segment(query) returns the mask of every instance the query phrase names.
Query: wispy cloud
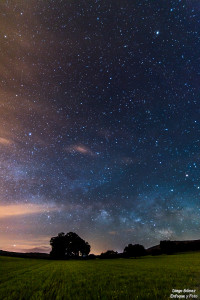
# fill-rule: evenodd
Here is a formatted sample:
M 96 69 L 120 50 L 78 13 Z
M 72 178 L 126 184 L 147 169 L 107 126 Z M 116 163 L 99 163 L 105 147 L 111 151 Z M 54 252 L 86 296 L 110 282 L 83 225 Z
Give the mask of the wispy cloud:
M 45 213 L 46 211 L 50 212 L 58 210 L 57 209 L 57 208 L 52 206 L 47 208 L 47 206 L 46 205 L 36 204 L 14 204 L 10 205 L 0 205 L 0 218 L 13 217 L 24 215 L 28 215 L 41 213 Z
M 116 231 L 109 231 L 108 233 L 111 235 L 117 235 L 119 233 Z
M 66 151 L 72 153 L 77 153 L 90 156 L 95 156 L 95 153 L 88 147 L 84 145 L 80 144 L 76 145 L 73 145 L 67 148 Z
M 51 235 L 43 235 L 38 237 L 34 237 L 29 233 L 24 233 L 23 238 L 19 234 L 17 235 L 10 232 L 9 236 L 5 233 L 3 232 L 2 238 L 3 238 L 3 246 L 2 250 L 16 252 L 38 252 L 49 253 L 51 249 L 49 243 Z
M 32 247 L 25 249 L 22 248 L 22 251 L 25 252 L 36 252 L 45 253 L 49 253 L 51 249 L 51 247 L 49 246 L 40 246 L 36 247 Z
M 8 146 L 8 145 L 12 144 L 12 141 L 9 139 L 4 138 L 0 137 L 0 145 Z

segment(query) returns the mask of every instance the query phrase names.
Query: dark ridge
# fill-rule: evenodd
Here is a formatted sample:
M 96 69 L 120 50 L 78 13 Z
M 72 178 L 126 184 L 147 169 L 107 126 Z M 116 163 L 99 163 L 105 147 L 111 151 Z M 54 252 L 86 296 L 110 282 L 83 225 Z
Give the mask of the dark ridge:
M 32 258 L 45 259 L 49 259 L 50 257 L 50 255 L 46 253 L 42 253 L 32 252 L 28 253 L 12 252 L 0 250 L 0 255 L 3 256 L 15 257 L 26 258 Z
M 153 255 L 166 254 L 171 254 L 179 252 L 198 251 L 200 251 L 200 240 L 198 239 L 199 240 L 194 240 L 176 241 L 172 241 L 168 240 L 160 241 L 160 244 L 158 245 L 153 246 L 147 249 L 146 250 L 147 254 Z

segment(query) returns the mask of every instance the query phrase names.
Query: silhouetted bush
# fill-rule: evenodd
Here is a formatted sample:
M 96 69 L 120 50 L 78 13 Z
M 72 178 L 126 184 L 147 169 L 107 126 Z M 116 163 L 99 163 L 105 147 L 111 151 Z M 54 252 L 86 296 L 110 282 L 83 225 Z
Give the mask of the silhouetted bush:
M 146 255 L 146 251 L 143 245 L 137 244 L 134 245 L 130 244 L 129 245 L 125 247 L 123 254 L 124 254 L 124 257 L 140 257 Z
M 96 259 L 96 255 L 92 254 L 89 254 L 88 257 L 88 259 Z
M 105 259 L 119 258 L 118 257 L 118 252 L 111 250 L 106 251 L 105 253 L 101 253 L 100 258 Z
M 154 256 L 161 255 L 162 253 L 163 252 L 159 249 L 155 249 L 151 250 L 151 255 Z

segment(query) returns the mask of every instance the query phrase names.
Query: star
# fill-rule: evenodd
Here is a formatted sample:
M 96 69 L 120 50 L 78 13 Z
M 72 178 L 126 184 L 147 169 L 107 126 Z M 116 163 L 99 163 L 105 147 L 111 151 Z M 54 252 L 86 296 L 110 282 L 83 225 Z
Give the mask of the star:
M 0 207 L 1 247 L 5 250 L 12 250 L 14 240 L 16 252 L 45 246 L 50 250 L 49 239 L 58 232 L 74 231 L 92 245 L 92 252 L 100 253 L 110 249 L 123 251 L 127 243 L 142 243 L 146 247 L 158 244 L 161 239 L 199 239 L 197 224 L 199 217 L 199 143 L 199 86 L 197 80 L 199 73 L 197 62 L 199 55 L 199 40 L 197 29 L 200 12 L 195 1 L 176 1 L 159 1 L 153 4 L 151 0 L 146 0 L 144 5 L 131 1 L 119 5 L 114 1 L 94 1 L 90 4 L 79 1 L 19 1 L 0 1 L 2 37 L 0 79 L 1 90 L 0 107 L 0 152 L 1 158 L 0 179 L 1 203 Z M 188 219 L 188 210 L 193 218 Z M 153 17 L 149 17 L 149 6 Z

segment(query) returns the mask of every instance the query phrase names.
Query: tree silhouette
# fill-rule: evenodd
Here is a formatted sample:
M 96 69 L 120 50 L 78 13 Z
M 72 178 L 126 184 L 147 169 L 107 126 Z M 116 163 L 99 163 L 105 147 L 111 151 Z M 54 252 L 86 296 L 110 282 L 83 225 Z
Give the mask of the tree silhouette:
M 63 232 L 58 234 L 58 236 L 54 237 L 52 237 L 50 241 L 50 245 L 52 246 L 52 250 L 49 254 L 54 258 L 63 259 L 69 257 L 67 258 L 74 257 L 79 257 L 79 255 L 83 255 L 81 256 L 88 255 L 90 252 L 90 245 L 81 238 L 75 233 L 71 232 L 67 233 L 66 236 Z
M 101 252 L 100 258 L 104 258 L 102 259 L 106 258 L 104 259 L 111 258 L 117 258 L 118 256 L 118 252 L 113 250 L 107 250 L 106 252 L 102 253 Z
M 143 256 L 146 254 L 146 251 L 143 245 L 137 244 L 134 245 L 130 244 L 129 245 L 125 247 L 124 252 L 123 252 L 125 257 L 136 257 L 134 258 L 138 257 Z
M 50 253 L 51 256 L 55 258 L 61 258 L 61 259 L 65 258 L 66 252 L 66 242 L 65 235 L 62 231 L 61 233 L 59 233 L 57 237 L 52 237 L 50 241 L 50 245 L 52 246 L 52 251 Z

